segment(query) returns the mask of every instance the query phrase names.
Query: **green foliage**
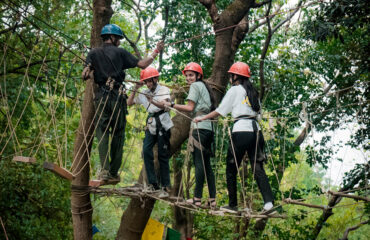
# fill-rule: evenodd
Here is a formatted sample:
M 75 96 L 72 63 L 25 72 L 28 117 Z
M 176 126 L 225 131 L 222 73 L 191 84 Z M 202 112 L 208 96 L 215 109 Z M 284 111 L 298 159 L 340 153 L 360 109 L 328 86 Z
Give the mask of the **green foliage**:
M 87 43 L 86 30 L 83 26 L 87 23 L 84 12 L 72 1 L 65 1 L 61 3 L 54 1 L 10 1 L 1 5 L 1 30 L 16 27 L 10 31 L 4 31 L 0 36 L 0 40 L 2 59 L 1 82 L 0 133 L 1 143 L 0 180 L 1 184 L 0 195 L 0 211 L 9 239 L 72 239 L 72 221 L 70 209 L 70 183 L 46 171 L 40 166 L 44 161 L 57 162 L 68 169 L 72 163 L 66 159 L 72 159 L 74 131 L 78 127 L 80 100 L 82 85 L 79 76 L 83 66 L 76 63 L 82 49 L 81 45 Z M 22 163 L 15 163 L 11 161 L 14 155 L 30 156 L 37 159 L 37 164 L 32 166 Z M 9 129 L 9 125 L 15 130 L 14 135 Z M 79 38 L 79 42 L 72 40 Z M 67 50 L 65 46 L 72 49 Z M 71 15 L 75 17 L 69 19 Z
M 4 223 L 9 239 L 72 239 L 72 229 L 70 207 L 70 188 L 69 183 L 50 173 L 45 171 L 42 167 L 35 165 L 27 165 L 23 163 L 15 163 L 8 160 L 2 160 L 0 163 L 0 194 L 0 214 Z
M 82 64 L 78 57 L 88 52 L 82 45 L 88 45 L 92 17 L 84 3 L 76 1 L 38 1 L 18 1 L 9 6 L 5 4 L 1 6 L 0 16 L 2 20 L 0 40 L 2 60 L 1 64 L 0 150 L 4 149 L 1 155 L 0 168 L 0 213 L 10 239 L 72 239 L 72 231 L 68 183 L 41 169 L 39 164 L 45 161 L 57 162 L 69 168 L 73 159 L 72 153 L 74 136 L 79 122 L 84 84 L 80 79 Z M 304 27 L 293 25 L 277 31 L 272 38 L 264 68 L 266 87 L 266 94 L 262 102 L 264 111 L 269 113 L 269 118 L 262 122 L 267 145 L 268 161 L 265 168 L 279 205 L 282 198 L 305 199 L 311 204 L 325 205 L 329 202 L 322 190 L 326 188 L 323 170 L 329 167 L 336 149 L 346 144 L 356 148 L 368 150 L 369 127 L 368 81 L 369 39 L 368 4 L 364 1 L 342 0 L 322 3 L 318 9 L 305 10 Z M 182 83 L 181 71 L 187 62 L 194 61 L 202 65 L 206 78 L 211 75 L 215 45 L 212 23 L 204 6 L 197 1 L 159 1 L 149 0 L 141 3 L 147 6 L 137 13 L 143 20 L 147 20 L 169 7 L 169 18 L 166 43 L 192 38 L 168 47 L 163 60 L 161 80 L 172 83 L 174 79 Z M 321 213 L 301 206 L 283 205 L 283 213 L 287 215 L 287 219 L 270 219 L 261 239 L 312 239 L 312 231 Z M 126 138 L 120 187 L 136 182 L 142 166 L 141 151 L 146 114 L 143 109 L 131 108 L 127 117 Z M 101 231 L 93 239 L 113 239 L 120 223 L 120 218 L 130 199 L 94 196 L 92 200 L 94 208 L 93 222 Z M 345 229 L 369 217 L 369 206 L 352 200 L 342 200 L 341 204 L 351 206 L 336 208 L 319 235 L 320 239 L 338 239 Z M 247 228 L 241 220 L 195 213 L 194 226 L 195 238 L 201 239 L 236 239 L 242 231 L 236 231 L 236 226 Z M 251 66 L 253 84 L 259 89 L 259 59 L 268 29 L 264 26 L 247 35 L 234 58 L 246 62 Z M 218 207 L 228 204 L 224 162 L 229 141 L 227 130 L 221 121 L 216 127 L 216 157 L 211 161 L 216 175 Z M 331 145 L 332 138 L 327 135 L 298 147 L 294 142 L 306 122 L 312 124 L 310 130 L 322 133 L 344 128 L 349 124 L 357 124 L 358 128 L 349 143 L 343 143 L 338 146 Z M 112 4 L 116 13 L 112 18 L 112 22 L 124 26 L 125 32 L 130 39 L 138 38 L 138 21 L 131 8 L 122 2 Z M 244 169 L 246 176 L 243 183 L 247 201 L 252 201 L 252 208 L 260 211 L 263 203 L 248 163 Z M 344 176 L 342 187 L 365 187 L 368 183 L 368 163 L 358 165 Z M 151 216 L 170 227 L 174 224 L 173 213 L 168 205 L 158 201 Z M 138 48 L 143 52 L 152 49 L 156 41 L 162 37 L 162 30 L 156 25 L 154 35 L 138 42 Z M 38 166 L 10 162 L 15 152 L 36 157 Z M 91 159 L 91 178 L 95 178 L 100 167 L 95 138 Z M 185 168 L 186 142 L 174 160 L 173 166 Z M 264 15 L 264 8 L 249 11 L 250 27 Z M 364 239 L 369 229 L 368 225 L 350 234 L 356 239 Z M 250 220 L 245 239 L 256 239 L 252 230 L 257 221 Z M 347 89 L 336 94 L 319 97 L 329 85 L 332 91 Z M 138 79 L 139 68 L 128 70 L 128 79 Z M 221 12 L 233 1 L 223 0 L 216 3 Z M 283 19 L 284 15 L 276 15 L 272 25 Z M 8 126 L 9 118 L 16 135 L 11 134 Z M 132 51 L 128 41 L 123 41 L 122 46 Z M 355 194 L 367 195 L 362 189 Z M 22 24 L 11 31 L 4 30 Z M 204 198 L 209 192 L 204 187 Z M 299 102 L 308 102 L 305 108 Z M 191 37 L 203 34 L 208 34 L 198 38 Z M 241 178 L 238 187 L 242 191 Z

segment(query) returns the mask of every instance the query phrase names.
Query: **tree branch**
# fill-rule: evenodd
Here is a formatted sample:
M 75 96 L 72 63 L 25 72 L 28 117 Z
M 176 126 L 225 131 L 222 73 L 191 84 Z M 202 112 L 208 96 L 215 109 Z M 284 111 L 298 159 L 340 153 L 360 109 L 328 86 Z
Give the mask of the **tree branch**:
M 27 67 L 29 67 L 40 64 L 51 62 L 55 61 L 53 60 L 48 60 L 42 61 L 44 60 L 40 60 L 38 61 L 37 61 L 27 64 L 17 67 L 7 71 L 8 72 L 4 73 L 6 72 L 0 73 L 0 76 L 3 76 L 4 74 L 11 73 L 19 73 L 18 69 L 19 70 Z
M 324 224 L 331 215 L 333 215 L 333 210 L 332 212 L 333 207 L 339 203 L 343 197 L 335 195 L 330 198 L 326 211 L 325 209 L 317 222 L 313 232 L 313 237 L 315 240 L 318 236 Z M 362 174 L 358 174 L 355 178 L 353 178 L 351 182 L 350 182 L 344 186 L 338 191 L 339 193 L 347 191 L 351 189 L 363 178 Z M 368 170 L 366 167 L 361 170 L 366 174 L 367 174 Z
M 308 123 L 295 140 L 294 143 L 295 146 L 300 146 L 303 142 L 307 136 L 308 134 L 311 130 L 311 125 Z M 323 92 L 323 95 L 326 95 L 330 90 L 333 86 L 335 84 L 331 83 Z
M 282 201 L 288 204 L 291 204 L 303 206 L 311 208 L 322 209 L 320 210 L 325 210 L 326 208 L 325 206 L 310 204 L 301 202 L 301 201 L 294 200 L 289 198 L 287 198 Z
M 137 18 L 138 19 L 139 31 L 138 35 L 134 43 L 135 43 L 135 45 L 137 44 L 141 37 L 142 32 L 141 19 L 139 15 L 138 10 L 140 11 L 139 7 L 136 4 L 135 6 L 139 9 L 134 8 L 133 6 L 126 2 L 124 2 L 122 3 L 126 5 L 134 11 Z
M 269 16 L 271 7 L 271 1 L 268 8 L 268 9 L 266 13 L 266 20 L 268 27 L 268 34 L 261 54 L 259 70 L 260 80 L 260 99 L 262 100 L 264 96 L 266 87 L 265 85 L 264 76 L 264 64 L 266 56 L 270 43 L 272 37 L 275 32 L 284 24 L 289 20 L 297 13 L 300 8 L 301 4 L 302 6 L 302 1 L 301 1 L 297 4 L 297 8 L 292 12 L 290 14 L 287 18 L 278 23 L 272 30 L 271 28 L 270 19 L 277 14 L 273 14 L 272 16 Z
M 24 23 L 20 24 L 16 24 L 13 26 L 8 28 L 1 31 L 0 30 L 0 35 L 6 33 L 10 31 L 15 31 L 16 28 L 18 28 L 26 26 L 26 24 L 22 24 Z
M 199 0 L 200 3 L 205 6 L 211 18 L 213 23 L 215 23 L 219 21 L 218 9 L 217 8 L 216 4 L 214 0 Z
M 258 8 L 264 5 L 273 2 L 271 0 L 267 0 L 259 3 L 254 2 L 254 4 L 252 4 L 251 8 Z
M 361 196 L 353 195 L 337 192 L 332 191 L 328 191 L 328 193 L 334 196 L 338 196 L 343 197 L 350 198 L 358 200 L 361 200 L 366 202 L 370 202 L 370 198 L 365 197 Z
M 302 5 L 303 1 L 300 1 L 297 5 L 296 9 L 292 12 L 290 14 L 287 18 L 283 20 L 278 24 L 276 25 L 272 31 L 273 33 L 278 29 L 285 23 L 288 21 L 300 10 L 300 6 Z
M 134 42 L 128 38 L 124 32 L 123 31 L 123 35 L 125 39 L 129 42 L 130 46 L 134 49 L 136 57 L 140 59 L 142 59 L 142 55 L 141 55 L 140 51 Z
M 251 6 L 254 1 L 236 0 L 235 0 L 225 9 L 219 17 L 223 23 L 228 24 L 223 27 L 231 26 L 239 23 L 242 19 L 248 12 L 251 7 Z
M 268 49 L 273 33 L 271 30 L 271 25 L 269 15 L 271 10 L 272 2 L 270 1 L 268 8 L 265 15 L 268 28 L 268 32 L 263 49 L 261 54 L 259 67 L 260 87 L 260 97 L 259 95 L 260 100 L 262 100 L 264 96 L 265 89 L 264 72 L 264 63 Z
M 248 34 L 252 33 L 253 32 L 258 28 L 263 25 L 267 23 L 266 17 L 265 19 L 257 23 L 251 27 L 250 28 L 248 32 Z M 274 18 L 280 10 L 282 6 L 280 5 L 279 5 L 274 13 L 269 16 L 269 18 L 270 20 Z
M 235 55 L 236 52 L 241 42 L 242 42 L 246 35 L 248 31 L 249 27 L 248 14 L 245 15 L 245 16 L 240 22 L 234 30 L 233 33 L 231 45 L 231 49 L 233 54 L 231 56 L 232 59 L 234 59 Z
M 167 5 L 165 5 L 164 9 L 164 13 L 163 13 L 165 21 L 165 23 L 163 31 L 162 38 L 163 39 L 161 39 L 164 43 L 167 36 L 167 30 L 169 18 L 169 6 Z M 160 73 L 163 66 L 162 62 L 163 56 L 163 50 L 162 50 L 159 55 L 159 66 L 158 70 Z
M 154 19 L 155 19 L 155 15 L 153 13 L 148 22 L 146 22 L 144 18 L 144 30 L 145 40 L 146 50 L 149 50 L 150 47 L 149 42 L 149 36 L 148 31 L 149 27 Z M 160 5 L 155 5 L 153 9 L 153 12 L 157 11 L 156 10 L 159 6 Z M 155 3 L 157 3 L 156 1 Z
M 132 40 L 128 38 L 128 37 L 123 30 L 123 35 L 125 39 L 129 42 L 130 45 L 133 49 L 137 58 L 140 59 L 142 59 L 142 55 L 138 47 L 137 48 L 137 44 L 141 37 L 142 32 L 141 19 L 139 15 L 138 11 L 140 11 L 139 7 L 136 3 L 132 1 L 133 3 L 137 8 L 137 9 L 132 5 L 124 1 L 123 4 L 127 5 L 130 8 L 134 11 L 137 18 L 138 19 L 139 31 L 138 35 L 135 41 Z
M 357 225 L 352 227 L 347 228 L 346 231 L 345 230 L 343 237 L 339 240 L 347 240 L 348 238 L 349 232 L 357 229 L 364 225 L 369 223 L 369 220 L 361 222 Z

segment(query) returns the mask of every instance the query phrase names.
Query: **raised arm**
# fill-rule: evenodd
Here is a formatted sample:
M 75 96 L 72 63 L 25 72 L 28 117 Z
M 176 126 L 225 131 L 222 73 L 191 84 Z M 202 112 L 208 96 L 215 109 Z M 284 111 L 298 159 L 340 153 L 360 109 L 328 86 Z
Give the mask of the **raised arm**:
M 161 42 L 158 42 L 156 48 L 152 54 L 148 57 L 138 61 L 137 66 L 138 67 L 142 69 L 144 69 L 150 65 L 154 60 L 159 53 L 159 52 L 163 50 L 164 46 L 164 42 L 163 41 L 159 41 Z

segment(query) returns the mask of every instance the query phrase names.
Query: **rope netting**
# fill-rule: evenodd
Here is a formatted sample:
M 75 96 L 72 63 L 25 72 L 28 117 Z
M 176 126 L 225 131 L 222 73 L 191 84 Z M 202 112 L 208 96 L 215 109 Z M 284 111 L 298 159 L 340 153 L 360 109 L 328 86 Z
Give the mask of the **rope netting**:
M 103 111 L 96 111 L 91 125 L 83 127 L 88 131 L 83 132 L 86 146 L 90 144 L 87 139 L 94 141 L 92 152 L 88 154 L 89 161 L 83 162 L 76 157 L 83 148 L 83 144 L 73 158 L 70 144 L 78 130 L 74 131 L 69 129 L 76 129 L 76 121 L 81 114 L 82 108 L 81 98 L 83 91 L 78 92 L 74 97 L 69 97 L 71 86 L 75 86 L 79 90 L 75 82 L 79 77 L 73 71 L 77 61 L 85 62 L 82 56 L 86 50 L 86 46 L 19 6 L 10 0 L 7 6 L 14 12 L 21 15 L 28 23 L 34 27 L 37 34 L 35 43 L 29 51 L 29 55 L 13 46 L 11 40 L 18 37 L 14 32 L 9 33 L 6 39 L 1 38 L 2 56 L 0 62 L 3 72 L 2 85 L 0 83 L 1 107 L 6 124 L 0 138 L 0 154 L 2 159 L 11 159 L 16 156 L 45 157 L 46 162 L 53 162 L 70 171 L 76 178 L 86 168 L 94 169 L 92 177 L 97 178 L 97 164 L 98 148 L 101 142 L 85 134 L 94 128 L 93 123 L 102 117 Z M 282 128 L 279 134 L 283 136 L 282 151 L 282 166 L 277 166 L 272 151 L 271 141 L 266 141 L 268 162 L 273 167 L 271 173 L 278 183 L 281 197 L 275 209 L 282 205 L 292 203 L 291 199 L 296 182 L 291 183 L 290 196 L 286 199 L 280 187 L 282 178 L 279 168 L 284 172 L 288 164 L 285 158 L 287 144 L 292 142 L 285 136 L 291 128 L 287 122 L 292 121 L 303 123 L 311 129 L 306 128 L 307 139 L 314 139 L 315 127 L 312 118 L 316 115 L 327 113 L 335 113 L 343 109 L 366 106 L 370 102 L 361 100 L 347 104 L 341 104 L 338 97 L 339 93 L 366 88 L 369 82 L 356 81 L 353 85 L 327 93 L 311 97 L 304 101 L 297 101 L 289 105 L 262 112 L 260 125 L 265 136 L 269 136 L 272 129 L 264 126 L 271 120 Z M 136 182 L 123 182 L 123 187 L 103 188 L 87 188 L 77 192 L 82 195 L 93 193 L 109 196 L 116 195 L 140 198 L 151 197 L 171 205 L 197 212 L 223 216 L 225 213 L 212 209 L 194 208 L 183 201 L 183 191 L 189 192 L 194 183 L 194 174 L 191 175 L 189 143 L 185 151 L 185 159 L 182 170 L 182 179 L 179 192 L 170 199 L 161 199 L 151 192 L 141 191 L 143 187 L 131 186 Z M 229 141 L 234 151 L 231 135 L 230 124 L 239 119 L 225 118 L 216 120 L 210 120 L 216 127 L 215 133 L 216 151 L 213 165 L 215 172 L 215 182 L 224 181 L 220 172 L 224 163 L 226 146 Z M 139 136 L 144 128 L 146 115 L 136 106 L 131 108 L 129 117 L 134 120 L 128 122 L 134 135 L 124 145 L 123 163 L 118 174 L 129 171 L 134 176 L 138 174 L 136 170 L 125 167 L 142 142 Z M 247 182 L 244 171 L 238 171 L 238 180 L 241 187 L 243 206 L 251 209 L 254 202 L 256 182 L 252 176 L 252 182 Z M 23 136 L 18 136 L 17 131 L 20 127 L 25 116 L 36 109 L 34 105 L 41 106 L 42 111 L 33 113 L 44 125 L 40 126 L 36 124 L 31 131 L 26 144 L 20 140 Z M 52 48 L 60 48 L 70 53 L 73 60 L 69 64 L 53 66 L 49 61 L 48 56 Z M 22 75 L 19 71 L 14 70 L 7 73 L 10 56 L 12 60 L 16 59 L 25 63 L 23 75 L 19 80 L 20 84 L 16 87 L 11 85 L 12 77 Z M 336 97 L 337 104 L 333 107 L 322 110 L 309 109 L 307 105 L 332 96 Z M 287 217 L 282 215 L 265 215 L 252 211 L 232 216 L 237 217 L 262 218 Z M 235 28 L 237 24 L 218 30 L 214 33 L 207 33 L 167 44 L 172 45 Z M 50 39 L 47 47 L 43 54 L 39 53 L 39 38 L 44 34 Z M 41 22 L 60 35 L 56 36 L 44 30 L 33 20 L 29 16 Z M 132 94 L 133 88 L 126 89 L 122 85 L 119 91 L 119 96 Z M 109 98 L 101 99 L 97 105 L 96 109 L 105 109 Z M 190 121 L 194 120 L 186 114 L 173 108 L 168 109 Z M 301 111 L 288 117 L 285 113 L 298 106 L 302 106 Z M 182 94 L 187 92 L 183 86 L 174 85 L 169 86 Z M 310 6 L 318 2 L 276 13 L 271 16 L 288 12 Z M 112 114 L 108 124 L 113 123 L 112 133 L 116 129 L 118 118 L 114 119 Z M 311 200 L 324 196 L 332 196 L 327 192 L 303 200 Z M 63 39 L 72 40 L 73 44 L 68 47 Z M 318 162 L 315 156 L 315 150 L 311 148 L 314 163 Z M 75 44 L 80 48 L 80 52 L 76 54 L 76 48 L 71 49 Z M 9 96 L 9 85 L 12 89 L 13 96 Z M 46 102 L 40 102 L 39 97 L 45 98 Z M 247 184 L 252 194 L 246 192 Z M 366 153 L 361 150 L 366 162 Z M 112 111 L 117 108 L 117 100 Z M 104 161 L 109 161 L 109 153 Z M 246 167 L 243 160 L 241 168 Z M 8 149 L 9 143 L 14 149 Z M 147 95 L 139 90 L 139 94 Z M 346 206 L 334 206 L 333 208 Z M 63 62 L 60 57 L 59 63 Z M 207 188 L 208 183 L 205 176 Z M 154 97 L 159 95 L 150 95 Z

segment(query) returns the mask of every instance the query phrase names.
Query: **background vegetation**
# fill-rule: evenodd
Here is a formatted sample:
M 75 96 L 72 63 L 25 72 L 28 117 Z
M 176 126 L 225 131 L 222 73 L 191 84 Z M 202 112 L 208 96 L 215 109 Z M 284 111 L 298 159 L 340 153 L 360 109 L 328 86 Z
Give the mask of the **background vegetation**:
M 326 206 L 331 196 L 324 194 L 327 190 L 337 191 L 342 188 L 357 189 L 356 194 L 368 197 L 369 158 L 369 54 L 370 44 L 369 25 L 370 8 L 365 0 L 338 0 L 318 3 L 301 9 L 294 19 L 288 22 L 273 35 L 265 61 L 264 74 L 267 88 L 262 107 L 270 118 L 263 121 L 265 136 L 267 140 L 269 161 L 265 166 L 279 205 L 282 198 L 305 199 L 312 204 Z M 69 169 L 73 160 L 72 152 L 74 136 L 80 116 L 84 83 L 79 77 L 83 67 L 81 59 L 87 54 L 92 23 L 91 3 L 87 1 L 20 0 L 0 2 L 0 88 L 0 216 L 4 224 L 0 231 L 0 238 L 5 239 L 4 228 L 9 239 L 72 239 L 72 227 L 69 183 L 42 169 L 42 162 L 54 162 Z M 146 0 L 135 14 L 129 1 L 114 1 L 112 6 L 115 12 L 112 21 L 123 28 L 128 38 L 136 39 L 140 30 L 138 19 L 148 23 L 147 35 L 141 37 L 136 46 L 145 55 L 165 33 L 167 44 L 206 33 L 203 37 L 172 45 L 167 48 L 161 61 L 153 65 L 162 67 L 160 82 L 176 86 L 185 84 L 180 71 L 190 61 L 200 62 L 207 77 L 211 74 L 215 44 L 211 21 L 205 8 L 196 1 L 165 0 L 161 1 Z M 315 230 L 323 211 L 294 205 L 283 205 L 282 210 L 288 219 L 270 219 L 260 239 L 313 239 Z M 137 180 L 143 163 L 141 156 L 145 109 L 133 107 L 129 111 L 124 156 L 124 165 L 121 170 L 121 186 L 133 185 Z M 369 204 L 344 198 L 333 210 L 333 214 L 324 224 L 317 239 L 337 239 L 342 237 L 345 230 L 369 219 Z M 237 239 L 244 234 L 245 239 L 254 238 L 253 230 L 243 233 L 243 222 L 238 219 L 210 216 L 196 212 L 194 224 L 194 239 Z M 93 239 L 114 239 L 120 222 L 120 218 L 129 201 L 125 198 L 96 196 L 91 197 L 94 209 L 93 222 L 101 231 Z M 245 61 L 251 66 L 253 85 L 260 87 L 259 68 L 261 52 L 269 29 L 264 25 L 243 39 L 234 61 Z M 219 121 L 217 132 L 217 152 L 213 162 L 217 177 L 217 197 L 219 207 L 227 202 L 227 196 L 224 163 L 228 139 L 224 135 L 223 122 Z M 331 167 L 333 160 L 348 161 L 352 157 L 337 156 L 336 151 L 347 146 L 362 152 L 363 159 L 356 159 L 357 165 L 336 184 L 325 178 L 326 171 L 334 171 Z M 173 210 L 167 205 L 158 201 L 151 216 L 170 227 L 174 221 Z M 263 203 L 253 178 L 248 174 L 245 189 L 254 209 L 260 210 Z M 368 239 L 370 225 L 366 224 L 349 235 L 350 239 Z M 96 178 L 99 168 L 96 141 L 91 156 L 91 178 Z M 336 134 L 340 129 L 352 129 L 350 139 L 334 145 Z M 248 13 L 251 26 L 264 16 L 266 8 L 258 8 Z M 30 165 L 10 161 L 17 155 L 36 157 L 38 164 Z M 293 143 L 306 126 L 308 137 L 300 147 Z M 182 165 L 186 157 L 186 143 L 183 149 L 172 161 Z M 127 79 L 138 80 L 139 69 L 129 69 Z M 219 0 L 216 5 L 223 10 L 232 0 Z M 169 9 L 167 27 L 163 27 L 165 6 Z M 134 52 L 128 41 L 122 41 L 122 47 Z M 273 1 L 273 6 L 284 5 L 285 1 Z M 273 21 L 283 20 L 284 15 L 279 13 Z M 255 225 L 255 219 L 248 224 Z

